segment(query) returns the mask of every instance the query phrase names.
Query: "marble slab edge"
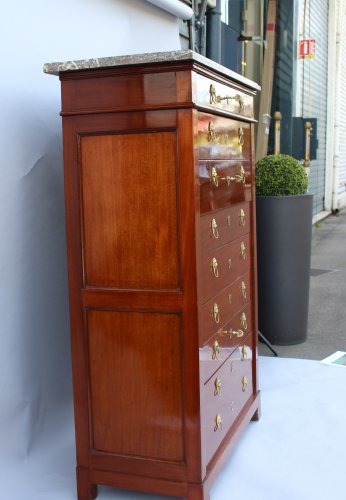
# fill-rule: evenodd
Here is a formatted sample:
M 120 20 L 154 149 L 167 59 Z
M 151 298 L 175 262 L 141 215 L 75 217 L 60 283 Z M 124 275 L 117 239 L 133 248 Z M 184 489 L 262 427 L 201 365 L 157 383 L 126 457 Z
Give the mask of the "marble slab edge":
M 108 68 L 122 66 L 145 64 L 162 63 L 172 61 L 194 61 L 208 68 L 240 82 L 254 90 L 260 90 L 260 87 L 254 82 L 211 60 L 191 50 L 179 50 L 181 51 L 162 52 L 139 54 L 109 57 L 95 58 L 71 61 L 47 63 L 43 68 L 44 73 L 59 76 L 60 73 L 72 71 L 78 71 L 92 69 Z

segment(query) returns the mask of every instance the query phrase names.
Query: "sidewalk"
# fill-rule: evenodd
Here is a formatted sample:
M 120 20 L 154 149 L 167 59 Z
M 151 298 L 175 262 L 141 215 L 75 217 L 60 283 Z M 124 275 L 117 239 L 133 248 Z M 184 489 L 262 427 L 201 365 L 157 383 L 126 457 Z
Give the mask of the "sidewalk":
M 338 350 L 346 351 L 346 210 L 342 210 L 338 215 L 333 215 L 314 226 L 313 233 L 311 263 L 310 296 L 308 331 L 307 342 L 291 346 L 273 346 L 280 357 L 313 359 L 320 360 Z M 272 356 L 272 352 L 263 344 L 259 344 L 259 355 Z

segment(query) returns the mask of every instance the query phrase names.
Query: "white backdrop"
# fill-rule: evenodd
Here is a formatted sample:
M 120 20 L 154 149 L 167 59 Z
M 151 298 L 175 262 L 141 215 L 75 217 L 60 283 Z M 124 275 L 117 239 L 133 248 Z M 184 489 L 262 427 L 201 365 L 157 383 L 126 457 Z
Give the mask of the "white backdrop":
M 43 74 L 42 67 L 45 62 L 180 49 L 177 18 L 141 0 L 32 0 L 4 1 L 1 7 L 0 54 L 1 71 L 0 86 L 0 176 L 0 230 L 1 238 L 0 253 L 0 463 L 27 462 L 45 440 L 59 435 L 71 402 L 71 379 L 63 188 L 60 105 L 60 83 L 57 77 Z

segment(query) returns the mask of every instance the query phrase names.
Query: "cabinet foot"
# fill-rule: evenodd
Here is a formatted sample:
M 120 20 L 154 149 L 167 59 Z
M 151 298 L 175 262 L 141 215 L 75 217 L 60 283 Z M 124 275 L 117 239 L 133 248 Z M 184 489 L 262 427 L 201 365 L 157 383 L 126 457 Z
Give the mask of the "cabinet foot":
M 188 491 L 187 500 L 210 500 L 210 496 L 209 491 L 206 491 L 205 487 L 202 485 L 190 485 Z
M 258 408 L 252 417 L 251 421 L 256 421 L 260 420 L 261 416 L 261 410 L 262 409 Z
M 78 466 L 77 471 L 77 494 L 78 500 L 93 500 L 97 498 L 98 492 L 98 487 L 96 484 L 92 484 L 89 479 L 89 474 L 87 469 L 79 468 Z

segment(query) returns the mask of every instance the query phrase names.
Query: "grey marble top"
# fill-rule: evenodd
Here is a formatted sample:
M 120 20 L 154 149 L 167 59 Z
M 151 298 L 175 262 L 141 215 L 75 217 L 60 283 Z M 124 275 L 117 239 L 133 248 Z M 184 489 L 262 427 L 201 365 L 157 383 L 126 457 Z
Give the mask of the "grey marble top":
M 181 51 L 163 52 L 108 57 L 61 62 L 49 63 L 45 64 L 43 70 L 46 74 L 58 75 L 63 72 L 74 71 L 89 69 L 97 69 L 131 65 L 168 62 L 169 61 L 194 61 L 215 71 L 238 81 L 243 84 L 253 89 L 259 90 L 260 88 L 257 84 L 246 78 L 215 62 L 191 50 L 179 50 Z

